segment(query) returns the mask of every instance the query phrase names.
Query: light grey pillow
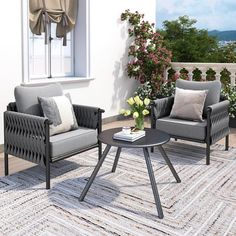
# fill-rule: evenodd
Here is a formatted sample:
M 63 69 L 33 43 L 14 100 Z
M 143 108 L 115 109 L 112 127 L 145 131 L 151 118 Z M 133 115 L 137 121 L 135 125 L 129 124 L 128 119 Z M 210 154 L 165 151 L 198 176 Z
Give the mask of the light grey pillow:
M 70 130 L 78 128 L 78 126 L 69 94 L 67 94 L 62 96 L 46 97 L 38 97 L 39 103 L 40 104 L 44 114 L 44 116 L 48 118 L 52 123 L 50 126 L 50 135 L 66 132 Z
M 206 116 L 207 112 L 207 107 L 214 104 L 218 103 L 220 101 L 221 83 L 221 82 L 216 80 L 214 81 L 206 81 L 202 82 L 196 81 L 191 81 L 179 79 L 176 82 L 176 87 L 183 89 L 196 90 L 206 90 L 208 91 L 203 111 L 203 115 Z
M 202 118 L 204 105 L 208 91 L 206 90 L 188 90 L 184 89 L 176 88 L 174 102 L 170 115 L 171 118 L 177 118 L 191 120 L 195 120 L 200 121 L 204 120 Z

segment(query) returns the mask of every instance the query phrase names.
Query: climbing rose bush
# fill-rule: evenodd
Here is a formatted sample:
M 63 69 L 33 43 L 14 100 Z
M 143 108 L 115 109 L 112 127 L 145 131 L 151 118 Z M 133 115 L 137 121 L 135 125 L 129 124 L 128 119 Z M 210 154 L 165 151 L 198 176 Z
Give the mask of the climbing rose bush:
M 152 89 L 151 98 L 153 98 L 160 87 L 164 80 L 164 73 L 166 68 L 169 67 L 171 60 L 171 52 L 164 47 L 163 43 L 163 39 L 161 35 L 156 31 L 154 23 L 149 23 L 148 21 L 144 21 L 144 14 L 140 14 L 137 10 L 135 13 L 130 12 L 130 10 L 127 10 L 121 14 L 121 21 L 126 21 L 129 23 L 129 27 L 128 32 L 131 39 L 131 43 L 128 51 L 129 61 L 127 65 L 127 72 L 129 77 L 138 80 L 142 84 L 149 81 Z

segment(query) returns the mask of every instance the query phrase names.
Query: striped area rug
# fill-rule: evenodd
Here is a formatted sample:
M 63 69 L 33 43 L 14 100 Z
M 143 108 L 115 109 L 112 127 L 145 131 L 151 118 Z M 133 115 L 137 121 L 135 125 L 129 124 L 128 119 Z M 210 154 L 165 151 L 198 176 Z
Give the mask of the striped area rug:
M 37 166 L 9 176 L 0 178 L 0 235 L 130 235 L 140 236 L 151 235 L 176 235 L 180 236 L 189 235 L 226 235 L 231 236 L 236 235 L 236 149 L 230 148 L 228 152 L 223 150 L 223 145 L 213 145 L 210 166 L 205 166 L 205 151 L 204 146 L 193 143 L 169 142 L 164 147 L 181 179 L 182 183 L 177 183 L 157 149 L 151 156 L 164 213 L 164 219 L 158 219 L 152 192 L 142 151 L 141 149 L 123 149 L 115 174 L 110 172 L 116 151 L 115 147 L 111 150 L 83 203 L 79 202 L 78 198 L 97 161 L 97 150 L 91 150 L 52 165 L 52 187 L 49 191 L 45 190 L 44 175 L 44 169 Z

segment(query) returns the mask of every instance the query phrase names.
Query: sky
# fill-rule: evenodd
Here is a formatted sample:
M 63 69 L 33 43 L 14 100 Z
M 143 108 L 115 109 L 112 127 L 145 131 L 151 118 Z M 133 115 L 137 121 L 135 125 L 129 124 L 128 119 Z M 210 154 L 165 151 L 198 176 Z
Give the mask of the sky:
M 157 28 L 161 28 L 163 20 L 176 20 L 179 16 L 188 15 L 189 17 L 197 20 L 196 27 L 200 29 L 215 30 L 236 30 L 236 0 L 157 0 L 157 10 L 156 14 L 157 24 Z

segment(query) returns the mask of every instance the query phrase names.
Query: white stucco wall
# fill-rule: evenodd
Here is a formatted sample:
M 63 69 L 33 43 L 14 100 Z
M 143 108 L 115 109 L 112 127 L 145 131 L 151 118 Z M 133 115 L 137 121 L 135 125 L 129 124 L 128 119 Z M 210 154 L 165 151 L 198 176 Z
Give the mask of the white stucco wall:
M 125 99 L 132 94 L 137 85 L 136 81 L 128 78 L 125 72 L 125 68 L 127 60 L 127 52 L 128 42 L 127 27 L 126 23 L 120 21 L 120 15 L 125 9 L 129 9 L 133 11 L 137 10 L 145 14 L 145 18 L 155 23 L 156 0 L 90 0 L 90 75 L 95 79 L 89 82 L 84 82 L 68 84 L 63 85 L 64 90 L 70 92 L 74 103 L 103 107 L 106 111 L 103 117 L 108 117 L 117 115 L 121 107 L 125 106 Z M 13 101 L 14 94 L 13 93 L 14 87 L 23 81 L 22 74 L 21 27 L 21 6 L 20 1 L 9 0 L 3 2 L 5 9 L 11 9 L 11 16 L 9 19 L 7 11 L 2 11 L 0 18 L 1 29 L 3 33 L 0 39 L 0 60 L 1 74 L 0 78 L 1 82 L 0 89 L 0 143 L 3 143 L 3 114 L 9 101 Z
M 14 101 L 14 96 L 13 91 L 15 86 L 20 84 L 22 80 L 22 65 L 21 42 L 21 2 L 14 0 L 2 1 L 2 11 L 0 15 L 0 26 L 1 30 L 0 43 L 0 144 L 4 143 L 3 142 L 3 113 L 6 109 L 6 105 L 11 101 Z M 11 12 L 9 17 L 9 11 Z
M 88 84 L 87 83 L 81 84 L 77 88 L 73 85 L 63 87 L 68 88 L 75 87 L 70 91 L 73 101 L 78 103 L 96 105 L 105 109 L 104 117 L 108 117 L 117 115 L 121 107 L 125 105 L 124 101 L 127 96 L 131 95 L 134 90 L 137 86 L 137 82 L 132 79 L 127 78 L 125 71 L 125 67 L 127 62 L 128 34 L 127 36 L 127 24 L 120 21 L 120 16 L 122 12 L 127 9 L 133 11 L 137 10 L 145 14 L 145 18 L 155 23 L 155 0 L 103 0 L 90 0 L 90 43 L 91 59 L 90 57 L 91 76 L 96 79 Z

